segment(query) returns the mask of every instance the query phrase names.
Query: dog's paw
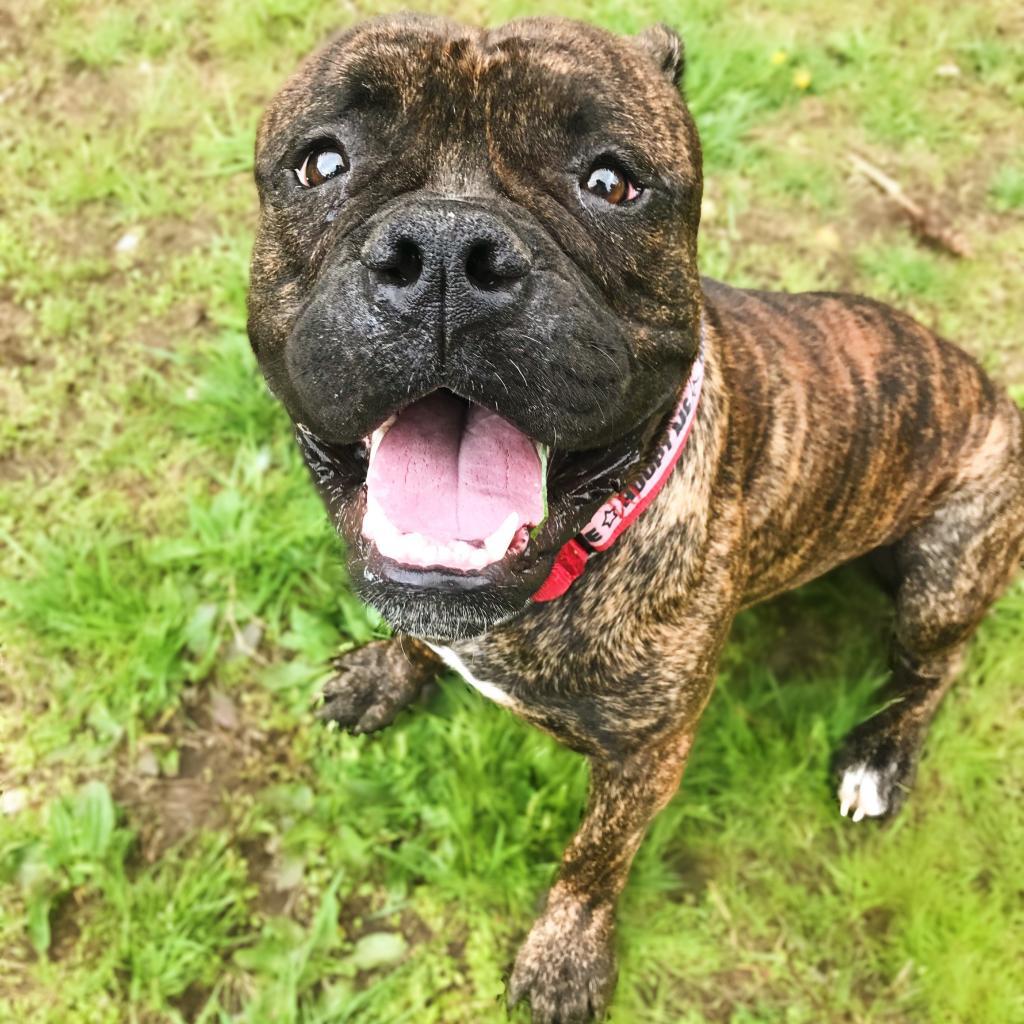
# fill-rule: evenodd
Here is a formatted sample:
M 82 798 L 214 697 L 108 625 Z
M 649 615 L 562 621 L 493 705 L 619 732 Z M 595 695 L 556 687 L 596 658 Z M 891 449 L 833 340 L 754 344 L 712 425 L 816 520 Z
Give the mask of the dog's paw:
M 336 658 L 331 664 L 335 673 L 323 687 L 324 704 L 316 712 L 321 720 L 335 722 L 354 735 L 376 731 L 390 724 L 401 710 L 410 704 L 434 673 L 431 663 L 417 652 L 411 653 L 396 640 L 385 640 L 371 643 Z
M 858 823 L 865 818 L 884 818 L 894 815 L 902 806 L 913 784 L 922 735 L 903 705 L 894 705 L 853 730 L 843 744 L 835 761 L 840 814 Z
M 613 944 L 613 911 L 609 906 L 591 910 L 577 901 L 561 900 L 550 904 L 542 917 L 537 920 L 519 951 L 508 985 L 508 1003 L 510 1011 L 519 1001 L 529 1001 L 532 1024 L 586 1024 L 603 1020 L 616 982 L 616 968 Z

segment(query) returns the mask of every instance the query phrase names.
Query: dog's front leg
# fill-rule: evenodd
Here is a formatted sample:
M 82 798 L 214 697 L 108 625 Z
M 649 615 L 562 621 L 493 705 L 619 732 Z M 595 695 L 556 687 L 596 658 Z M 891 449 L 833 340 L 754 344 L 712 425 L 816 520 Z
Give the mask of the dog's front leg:
M 435 677 L 443 667 L 443 663 L 426 645 L 413 638 L 404 636 L 375 641 L 341 655 L 332 662 L 333 674 L 323 688 L 324 703 L 317 713 L 324 721 L 334 721 L 354 735 L 373 732 L 390 724 L 401 710 L 415 700 L 425 684 Z
M 549 893 L 545 910 L 535 923 L 518 954 L 507 991 L 510 1007 L 525 998 L 530 1002 L 534 1024 L 579 1024 L 602 1017 L 615 984 L 616 970 L 613 943 L 615 904 L 626 882 L 631 862 L 653 817 L 666 805 L 679 785 L 693 737 L 692 726 L 684 732 L 653 744 L 621 761 L 592 758 L 589 800 L 583 822 L 565 853 L 557 881 Z

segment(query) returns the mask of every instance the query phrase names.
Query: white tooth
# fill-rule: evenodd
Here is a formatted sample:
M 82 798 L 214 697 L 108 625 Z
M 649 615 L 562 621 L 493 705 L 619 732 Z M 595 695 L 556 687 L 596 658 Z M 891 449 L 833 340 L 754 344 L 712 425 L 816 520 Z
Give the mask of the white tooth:
M 372 465 L 377 450 L 386 433 L 397 420 L 397 415 L 391 415 L 385 422 L 375 429 L 369 439 L 369 453 L 368 466 Z
M 485 541 L 483 546 L 491 561 L 496 561 L 503 557 L 510 545 L 520 524 L 519 519 L 515 512 L 510 512 L 503 522 Z

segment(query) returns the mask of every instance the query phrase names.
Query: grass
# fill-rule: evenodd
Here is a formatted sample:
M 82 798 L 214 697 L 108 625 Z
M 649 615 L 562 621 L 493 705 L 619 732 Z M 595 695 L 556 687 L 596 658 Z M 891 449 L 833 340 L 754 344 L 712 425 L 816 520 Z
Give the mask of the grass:
M 246 265 L 256 209 L 248 171 L 256 114 L 299 57 L 330 30 L 370 11 L 306 1 L 31 2 L 0 15 L 0 395 L 0 912 L 0 1021 L 119 1022 L 502 1022 L 503 975 L 579 815 L 586 788 L 582 762 L 451 680 L 381 736 L 354 740 L 319 728 L 308 713 L 326 655 L 379 633 L 380 624 L 350 597 L 335 540 L 294 451 L 284 417 L 264 392 L 243 336 Z M 964 678 L 936 721 L 912 805 L 891 827 L 852 829 L 837 817 L 825 769 L 836 740 L 871 709 L 883 672 L 887 610 L 854 573 L 848 571 L 740 617 L 683 788 L 642 847 L 620 913 L 622 972 L 613 1017 L 627 1023 L 1024 1022 L 1022 674 L 1024 590 L 1019 581 L 983 626 Z M 684 6 L 597 0 L 561 9 L 627 31 L 663 19 L 682 29 L 689 51 L 687 90 L 705 140 L 707 184 L 701 242 L 704 271 L 747 286 L 847 288 L 893 300 L 968 347 L 1024 400 L 1020 291 L 1024 246 L 1020 130 L 1024 85 L 1024 25 L 1014 2 L 835 4 L 697 1 Z M 964 262 L 919 246 L 889 205 L 848 169 L 847 150 L 866 154 L 968 237 L 974 256 Z M 541 3 L 464 3 L 448 10 L 477 21 L 545 10 Z

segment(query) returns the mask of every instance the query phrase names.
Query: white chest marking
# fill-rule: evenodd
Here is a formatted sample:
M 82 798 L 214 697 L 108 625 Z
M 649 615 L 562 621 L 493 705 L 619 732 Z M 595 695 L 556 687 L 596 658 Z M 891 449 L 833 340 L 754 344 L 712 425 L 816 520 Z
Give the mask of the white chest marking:
M 475 688 L 484 696 L 498 704 L 508 707 L 514 706 L 515 702 L 504 690 L 490 682 L 476 678 L 461 657 L 449 647 L 436 645 L 428 642 L 428 646 L 444 661 L 447 666 L 459 674 L 467 683 Z

